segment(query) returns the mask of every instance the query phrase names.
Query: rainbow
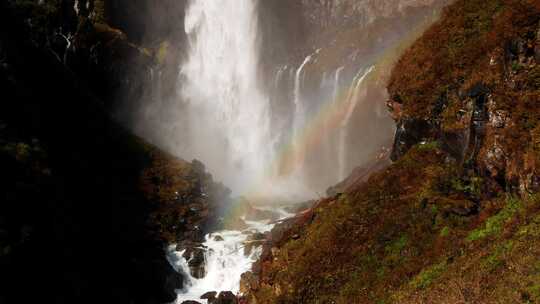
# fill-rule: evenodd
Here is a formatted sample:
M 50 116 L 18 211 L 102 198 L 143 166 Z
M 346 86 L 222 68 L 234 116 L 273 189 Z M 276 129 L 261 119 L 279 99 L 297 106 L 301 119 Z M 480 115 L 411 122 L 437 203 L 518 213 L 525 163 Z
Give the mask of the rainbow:
M 360 70 L 354 79 L 350 87 L 343 88 L 334 96 L 333 100 L 324 104 L 315 115 L 313 115 L 288 143 L 280 149 L 273 159 L 267 166 L 260 179 L 249 190 L 245 192 L 244 196 L 251 199 L 261 199 L 269 196 L 276 192 L 274 188 L 279 188 L 284 187 L 291 188 L 291 182 L 294 186 L 305 187 L 305 185 L 300 185 L 302 178 L 300 170 L 306 154 L 321 144 L 325 137 L 335 130 L 338 130 L 344 127 L 344 123 L 352 113 L 356 107 L 358 92 L 362 87 L 368 77 L 373 75 L 372 71 L 376 71 L 376 68 L 372 66 L 372 68 Z M 312 190 L 306 189 L 305 190 L 314 194 Z

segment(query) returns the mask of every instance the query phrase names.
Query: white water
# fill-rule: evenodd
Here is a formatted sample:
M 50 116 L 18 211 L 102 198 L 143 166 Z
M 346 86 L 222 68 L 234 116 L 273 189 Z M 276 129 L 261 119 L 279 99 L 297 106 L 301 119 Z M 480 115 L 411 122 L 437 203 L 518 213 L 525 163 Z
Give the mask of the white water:
M 344 67 L 340 67 L 335 71 L 333 90 L 333 98 L 334 102 L 337 102 L 339 95 L 338 97 L 340 86 L 340 78 L 341 74 L 344 69 Z
M 292 139 L 295 151 L 300 153 L 296 153 L 297 160 L 296 161 L 296 165 L 301 168 L 303 161 L 303 157 L 301 153 L 302 147 L 299 146 L 300 134 L 302 128 L 304 127 L 306 120 L 305 106 L 301 96 L 302 76 L 302 72 L 304 68 L 312 59 L 312 55 L 308 55 L 304 60 L 297 70 L 295 75 L 294 88 L 294 98 L 293 102 L 295 107 L 294 111 L 293 122 L 293 130 Z
M 287 71 L 288 67 L 287 65 L 284 66 L 279 68 L 277 73 L 276 74 L 274 81 L 274 87 L 276 90 L 279 89 L 279 85 L 283 74 L 284 73 Z
M 258 78 L 259 49 L 258 40 L 258 24 L 255 0 L 190 0 L 186 11 L 185 26 L 189 39 L 189 52 L 187 61 L 181 68 L 181 93 L 188 104 L 189 133 L 190 137 L 179 154 L 186 158 L 196 158 L 202 160 L 216 176 L 216 179 L 225 181 L 235 194 L 252 187 L 261 180 L 266 164 L 270 163 L 274 155 L 269 128 L 269 100 L 259 89 Z
M 360 94 L 361 85 L 366 77 L 373 71 L 374 67 L 373 66 L 365 70 L 360 71 L 355 78 L 349 90 L 346 101 L 347 105 L 347 110 L 344 118 L 341 123 L 339 133 L 338 156 L 339 176 L 340 180 L 345 179 L 348 173 L 347 171 L 347 161 L 346 157 L 348 133 L 348 127 L 350 120 L 359 100 L 361 99 Z
M 209 291 L 231 291 L 238 295 L 240 288 L 240 278 L 242 273 L 251 270 L 251 265 L 260 257 L 262 247 L 254 247 L 249 255 L 244 255 L 244 243 L 248 239 L 248 234 L 238 231 L 220 231 L 215 233 L 206 235 L 206 241 L 202 244 L 207 247 L 205 255 L 206 269 L 206 276 L 200 280 L 192 277 L 186 260 L 182 257 L 183 251 L 175 251 L 175 245 L 169 247 L 169 260 L 175 268 L 180 270 L 186 275 L 185 286 L 184 290 L 178 291 L 177 303 L 182 303 L 183 301 L 192 300 L 205 303 L 205 300 L 201 300 L 200 296 Z M 250 231 L 263 233 L 269 231 L 273 228 L 274 224 L 270 224 L 269 221 L 245 221 L 248 227 L 244 232 Z M 280 216 L 280 218 L 286 218 L 293 215 L 283 210 L 275 210 Z M 215 241 L 214 237 L 218 235 L 222 237 L 224 241 Z M 262 208 L 260 210 L 272 210 Z

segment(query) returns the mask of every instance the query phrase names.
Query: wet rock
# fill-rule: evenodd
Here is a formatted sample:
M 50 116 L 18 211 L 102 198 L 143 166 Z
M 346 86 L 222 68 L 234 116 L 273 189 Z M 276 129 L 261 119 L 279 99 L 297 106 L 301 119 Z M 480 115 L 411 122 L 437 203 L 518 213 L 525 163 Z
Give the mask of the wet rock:
M 202 303 L 195 301 L 190 300 L 186 301 L 184 301 L 180 304 L 200 304 Z
M 398 160 L 402 156 L 413 146 L 423 141 L 428 141 L 429 138 L 432 137 L 436 129 L 434 125 L 429 121 L 421 119 L 414 119 L 409 118 L 405 119 L 398 121 L 392 152 L 390 158 L 394 161 Z
M 266 235 L 262 233 L 257 232 L 250 235 L 244 243 L 244 255 L 248 256 L 249 255 L 250 255 L 254 247 L 255 248 L 261 246 L 265 243 L 266 239 Z
M 200 297 L 200 299 L 205 299 L 207 300 L 209 304 L 211 304 L 215 303 L 216 299 L 217 293 L 216 291 L 209 291 L 211 292 L 207 292 Z
M 223 291 L 225 292 L 220 292 L 220 293 L 215 303 L 216 304 L 236 304 L 238 303 L 237 298 L 231 291 Z
M 249 241 L 245 243 L 244 244 L 244 254 L 245 256 L 249 256 L 252 253 L 253 249 L 262 246 L 264 243 L 264 241 Z
M 258 232 L 253 234 L 249 237 L 248 236 L 248 240 L 253 240 L 251 241 L 258 240 L 264 240 L 266 239 L 266 235 L 263 233 Z
M 222 237 L 223 236 L 217 235 L 213 238 L 215 242 L 216 241 L 224 241 L 224 238 Z
M 176 245 L 176 251 L 181 251 L 189 249 L 187 248 L 205 247 L 202 243 L 189 240 L 183 240 Z
M 189 267 L 191 276 L 198 279 L 202 278 L 206 275 L 205 254 L 206 250 L 204 248 L 196 247 L 188 247 L 185 251 L 183 255 L 187 262 Z

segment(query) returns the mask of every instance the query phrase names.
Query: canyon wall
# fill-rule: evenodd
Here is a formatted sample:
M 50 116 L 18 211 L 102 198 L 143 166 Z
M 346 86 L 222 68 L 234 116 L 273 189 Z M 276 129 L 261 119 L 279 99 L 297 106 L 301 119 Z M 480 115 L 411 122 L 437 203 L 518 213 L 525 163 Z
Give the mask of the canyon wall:
M 424 28 L 436 19 L 440 10 L 448 1 L 261 1 L 259 5 L 262 37 L 261 77 L 271 98 L 271 107 L 277 118 L 273 119 L 274 129 L 294 128 L 294 123 L 298 118 L 295 109 L 299 99 L 305 109 L 301 118 L 307 133 L 319 133 L 311 136 L 321 138 L 308 142 L 302 159 L 303 173 L 306 183 L 314 189 L 320 189 L 342 180 L 356 167 L 369 162 L 385 148 L 390 146 L 395 127 L 386 111 L 385 102 L 387 95 L 385 87 L 391 66 L 405 46 L 421 33 Z M 371 66 L 375 67 L 359 85 L 357 81 L 363 72 Z M 291 135 L 281 133 L 282 144 L 291 140 Z M 299 164 L 283 164 L 284 175 L 291 167 Z

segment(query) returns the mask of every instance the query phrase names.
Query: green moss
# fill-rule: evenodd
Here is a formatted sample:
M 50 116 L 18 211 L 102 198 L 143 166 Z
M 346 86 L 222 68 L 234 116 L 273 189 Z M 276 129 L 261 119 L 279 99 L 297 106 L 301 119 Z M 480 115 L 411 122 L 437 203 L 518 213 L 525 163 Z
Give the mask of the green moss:
M 533 218 L 529 224 L 522 227 L 518 232 L 518 236 L 522 237 L 531 237 L 540 238 L 540 215 L 537 215 L 537 216 Z
M 485 237 L 499 234 L 503 229 L 504 225 L 521 209 L 522 205 L 521 201 L 515 198 L 511 197 L 507 199 L 507 203 L 505 207 L 500 211 L 496 214 L 488 219 L 483 227 L 476 229 L 469 234 L 467 238 L 468 241 L 476 241 L 485 238 Z
M 408 239 L 406 235 L 402 235 L 401 237 L 385 247 L 385 251 L 389 254 L 399 254 L 403 248 L 407 245 Z
M 526 290 L 527 290 L 529 300 L 535 302 L 529 302 L 531 303 L 535 303 L 540 302 L 540 261 L 539 261 L 534 265 L 532 273 L 528 278 L 531 283 L 530 284 Z
M 418 148 L 419 151 L 430 151 L 435 150 L 440 148 L 440 143 L 437 141 L 432 141 L 428 142 L 419 144 L 417 148 Z
M 413 288 L 418 289 L 424 289 L 430 286 L 433 282 L 435 280 L 446 270 L 447 265 L 445 261 L 444 261 L 437 264 L 433 265 L 428 268 L 424 270 L 414 278 L 410 283 Z
M 512 63 L 512 69 L 514 72 L 518 72 L 523 69 L 523 66 L 518 62 L 516 61 Z
M 509 254 L 514 246 L 514 242 L 511 240 L 509 240 L 496 247 L 493 253 L 483 260 L 482 264 L 483 268 L 488 271 L 492 271 L 503 265 L 505 256 Z
M 449 227 L 447 226 L 446 226 L 442 228 L 439 235 L 442 237 L 447 237 L 449 235 L 450 231 Z

